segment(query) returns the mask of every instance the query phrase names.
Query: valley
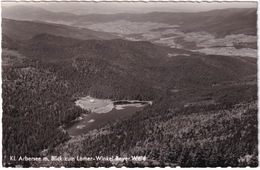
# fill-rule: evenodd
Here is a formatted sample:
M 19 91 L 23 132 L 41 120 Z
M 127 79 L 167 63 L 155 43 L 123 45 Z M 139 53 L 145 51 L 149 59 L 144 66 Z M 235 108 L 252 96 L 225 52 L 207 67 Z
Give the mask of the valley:
M 214 35 L 206 32 L 191 32 L 185 33 L 181 31 L 180 25 L 170 25 L 161 23 L 143 22 L 134 22 L 123 20 L 118 21 L 101 23 L 88 23 L 87 25 L 83 25 L 83 27 L 104 32 L 115 33 L 119 36 L 128 40 L 135 41 L 149 41 L 161 45 L 170 46 L 168 47 L 176 48 L 187 49 L 187 44 L 193 44 L 193 50 L 206 54 L 223 55 L 244 56 L 257 58 L 257 36 L 248 35 L 240 34 L 233 35 L 228 35 L 222 38 L 215 37 Z M 248 42 L 248 45 L 243 47 L 237 48 L 237 44 L 244 44 Z

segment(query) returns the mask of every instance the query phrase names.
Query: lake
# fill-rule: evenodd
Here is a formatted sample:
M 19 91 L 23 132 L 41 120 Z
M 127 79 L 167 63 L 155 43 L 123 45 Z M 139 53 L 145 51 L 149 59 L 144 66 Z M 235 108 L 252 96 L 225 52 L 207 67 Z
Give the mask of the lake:
M 108 123 L 109 122 L 115 121 L 116 119 L 120 119 L 125 118 L 129 116 L 138 111 L 140 111 L 146 106 L 152 102 L 140 101 L 114 101 L 113 104 L 114 108 L 107 110 L 108 109 L 104 109 L 102 110 L 106 112 L 100 112 L 100 108 L 95 107 L 91 106 L 91 104 L 95 106 L 94 100 L 98 102 L 98 104 L 101 108 L 104 108 L 104 105 L 100 106 L 100 99 L 95 99 L 88 96 L 89 97 L 82 98 L 80 102 L 85 102 L 85 103 L 81 103 L 82 105 L 77 105 L 83 108 L 84 104 L 84 109 L 87 109 L 86 106 L 86 102 L 89 105 L 87 106 L 93 110 L 88 109 L 92 112 L 89 114 L 83 115 L 76 120 L 68 124 L 65 128 L 66 131 L 72 136 L 76 136 L 81 135 L 87 133 L 87 132 L 98 128 Z M 111 105 L 111 103 L 106 103 L 105 107 L 106 106 Z M 79 99 L 76 103 L 77 104 L 79 103 Z M 102 101 L 103 102 L 106 100 Z

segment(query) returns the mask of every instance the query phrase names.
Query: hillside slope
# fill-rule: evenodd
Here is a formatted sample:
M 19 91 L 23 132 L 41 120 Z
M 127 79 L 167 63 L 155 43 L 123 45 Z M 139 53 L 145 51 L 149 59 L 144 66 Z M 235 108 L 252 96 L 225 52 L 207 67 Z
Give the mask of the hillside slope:
M 55 36 L 47 34 L 39 34 L 29 40 L 21 45 L 21 53 L 27 56 L 42 60 L 47 63 L 49 62 L 72 61 L 79 58 L 101 60 L 114 66 L 124 69 L 127 74 L 141 75 L 145 72 L 152 80 L 155 75 L 152 75 L 157 72 L 160 73 L 169 74 L 166 79 L 175 81 L 175 84 L 183 84 L 188 85 L 188 79 L 195 81 L 197 81 L 198 85 L 203 85 L 202 78 L 209 82 L 227 80 L 236 80 L 248 75 L 255 74 L 255 64 L 247 61 L 247 58 L 228 57 L 224 56 L 205 55 L 197 53 L 189 52 L 185 50 L 171 48 L 159 46 L 146 41 L 139 41 L 135 42 L 131 41 L 118 39 L 110 40 L 81 40 L 65 38 L 60 36 Z M 168 57 L 168 53 L 176 55 L 174 57 Z
M 62 36 L 64 37 L 80 39 L 113 39 L 118 38 L 117 36 L 112 34 L 101 32 L 96 31 L 84 28 L 75 27 L 58 24 L 47 23 L 31 21 L 20 21 L 2 18 L 2 33 L 6 35 L 13 39 L 22 40 L 28 39 L 31 38 L 36 35 L 41 33 L 45 33 Z
M 3 39 L 3 78 L 3 157 L 6 166 L 12 166 L 16 163 L 9 160 L 10 155 L 23 156 L 43 156 L 42 150 L 48 149 L 47 156 L 54 155 L 65 155 L 69 153 L 73 156 L 77 155 L 94 156 L 100 154 L 106 156 L 124 156 L 128 154 L 147 156 L 148 161 L 143 164 L 134 164 L 128 161 L 125 166 L 163 166 L 167 165 L 174 166 L 178 165 L 183 166 L 256 166 L 257 144 L 257 109 L 256 105 L 257 97 L 257 89 L 256 78 L 257 70 L 256 59 L 243 57 L 205 55 L 184 50 L 158 46 L 146 41 L 135 42 L 117 39 L 113 40 L 84 40 L 74 39 L 43 33 L 35 36 L 21 43 L 5 35 Z M 144 100 L 153 100 L 153 105 L 136 114 L 124 120 L 110 123 L 104 129 L 112 133 L 102 134 L 102 128 L 81 137 L 71 138 L 66 132 L 62 131 L 62 126 L 84 113 L 89 113 L 74 105 L 76 99 L 88 95 L 98 98 Z M 65 162 L 54 163 L 46 162 L 49 166 L 99 166 L 99 164 L 84 162 Z M 24 166 L 45 166 L 43 162 L 23 162 Z M 238 162 L 239 158 L 249 154 L 253 158 L 248 162 Z M 17 48 L 11 49 L 13 43 L 17 44 Z M 175 54 L 169 57 L 168 53 Z M 106 161 L 106 166 L 111 166 Z M 247 148 L 246 152 L 243 148 Z

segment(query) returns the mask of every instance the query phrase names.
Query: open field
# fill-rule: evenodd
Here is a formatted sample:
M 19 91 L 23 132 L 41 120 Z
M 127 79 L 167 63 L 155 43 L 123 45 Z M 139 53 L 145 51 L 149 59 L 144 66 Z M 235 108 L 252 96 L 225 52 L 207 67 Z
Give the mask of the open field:
M 205 48 L 197 50 L 193 50 L 195 53 L 196 51 L 207 54 L 221 55 L 236 56 L 240 56 L 244 57 L 245 56 L 250 57 L 257 58 L 257 50 L 255 49 L 251 49 L 247 48 L 237 49 L 233 47 L 216 47 L 212 48 Z
M 146 22 L 134 22 L 123 20 L 117 20 L 117 21 L 101 23 L 89 23 L 83 26 L 84 27 L 98 31 L 101 31 L 110 33 L 114 33 L 128 40 L 135 41 L 150 41 L 154 43 L 175 48 L 187 49 L 186 45 L 190 43 L 194 43 L 196 49 L 193 51 L 198 51 L 205 54 L 226 55 L 244 56 L 251 57 L 257 57 L 257 52 L 256 48 L 257 36 L 248 35 L 240 34 L 236 34 L 228 35 L 222 38 L 215 37 L 214 35 L 204 31 L 202 32 L 191 32 L 185 33 L 179 30 L 179 25 L 172 25 L 160 23 Z M 245 44 L 239 49 L 237 49 L 237 45 Z M 184 41 L 177 41 L 177 38 L 182 38 Z

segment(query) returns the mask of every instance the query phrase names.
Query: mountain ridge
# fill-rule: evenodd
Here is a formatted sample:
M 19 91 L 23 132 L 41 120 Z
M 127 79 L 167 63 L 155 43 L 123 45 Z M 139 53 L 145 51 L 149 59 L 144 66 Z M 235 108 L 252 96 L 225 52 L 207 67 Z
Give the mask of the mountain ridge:
M 89 29 L 85 28 L 73 27 L 65 25 L 59 24 L 47 23 L 28 21 L 23 21 L 8 19 L 3 18 L 2 21 L 2 32 L 7 35 L 11 38 L 21 40 L 29 39 L 30 38 L 37 34 L 42 33 L 50 33 L 56 35 L 58 35 L 70 38 L 83 39 L 113 39 L 118 38 L 118 36 L 108 33 L 96 31 Z
M 23 16 L 23 10 L 18 11 L 22 14 L 16 15 L 13 15 L 12 8 L 8 9 L 4 9 L 2 16 L 7 18 L 14 19 L 20 19 L 35 20 L 51 22 L 62 22 L 68 25 L 81 25 L 86 22 L 106 22 L 120 20 L 128 20 L 134 22 L 154 22 L 170 24 L 175 24 L 179 22 L 184 22 L 180 25 L 182 30 L 187 32 L 192 31 L 207 31 L 216 35 L 222 37 L 231 33 L 236 29 L 235 33 L 242 33 L 252 35 L 256 35 L 256 9 L 252 8 L 235 8 L 207 11 L 208 12 L 185 13 L 181 12 L 181 13 L 160 12 L 140 14 L 98 14 L 80 15 L 68 14 L 70 13 L 63 14 L 51 12 L 46 15 L 46 10 L 42 13 L 34 13 L 34 15 L 29 15 L 25 12 Z M 231 20 L 234 24 L 229 24 Z

